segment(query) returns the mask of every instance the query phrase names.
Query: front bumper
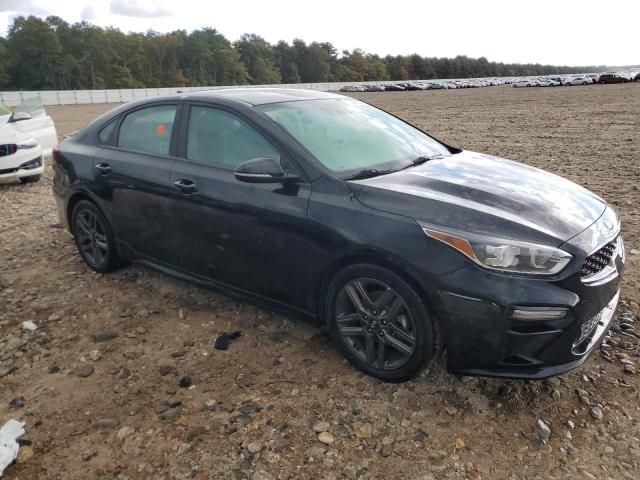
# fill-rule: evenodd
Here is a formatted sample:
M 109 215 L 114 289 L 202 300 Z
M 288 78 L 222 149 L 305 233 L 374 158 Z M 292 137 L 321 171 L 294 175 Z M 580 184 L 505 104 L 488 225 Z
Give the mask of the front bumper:
M 481 360 L 474 366 L 463 360 L 461 368 L 455 368 L 456 355 L 449 357 L 451 370 L 457 373 L 468 375 L 531 379 L 542 379 L 562 373 L 582 365 L 599 345 L 606 334 L 613 318 L 619 297 L 619 290 L 605 307 L 594 316 L 582 321 L 567 321 L 564 328 L 560 325 L 537 325 L 534 329 L 532 325 L 525 326 L 523 322 L 504 333 L 504 349 L 498 349 L 500 359 L 494 358 L 483 366 Z M 475 301 L 462 308 L 472 308 L 477 313 L 480 306 Z M 581 335 L 581 325 L 591 325 L 585 336 Z M 482 350 L 481 356 L 486 359 L 492 358 L 489 350 Z M 460 309 L 460 299 L 456 299 Z M 451 364 L 452 358 L 455 365 Z
M 535 379 L 546 378 L 580 366 L 598 346 L 607 332 L 618 302 L 621 277 L 624 267 L 624 245 L 619 241 L 619 247 L 612 260 L 612 268 L 605 278 L 598 281 L 590 281 L 581 277 L 578 271 L 560 280 L 549 280 L 518 277 L 496 274 L 478 268 L 454 272 L 457 278 L 443 279 L 445 284 L 460 284 L 463 277 L 467 286 L 463 292 L 447 289 L 438 290 L 443 309 L 439 313 L 445 334 L 448 367 L 451 372 L 469 375 Z M 525 320 L 514 318 L 515 308 L 539 308 L 564 309 L 566 313 L 562 318 L 548 320 Z
M 42 155 L 39 154 L 14 166 L 12 165 L 4 165 L 0 162 L 0 179 L 16 179 L 36 175 L 41 175 L 44 171 L 44 160 Z

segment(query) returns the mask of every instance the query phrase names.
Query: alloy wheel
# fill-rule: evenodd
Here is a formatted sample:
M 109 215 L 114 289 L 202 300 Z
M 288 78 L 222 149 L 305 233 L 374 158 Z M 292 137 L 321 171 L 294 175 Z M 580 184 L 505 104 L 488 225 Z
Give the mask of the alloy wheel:
M 347 347 L 357 356 L 371 367 L 382 370 L 395 370 L 406 364 L 415 353 L 417 342 L 417 331 L 415 321 L 410 310 L 401 295 L 384 282 L 369 278 L 356 278 L 346 283 L 340 290 L 336 299 L 335 314 L 337 329 Z
M 88 209 L 84 209 L 76 214 L 75 223 L 75 233 L 77 237 L 77 244 L 86 261 L 93 267 L 99 267 L 106 262 L 109 254 L 109 245 L 106 233 L 106 228 L 101 218 L 94 212 Z

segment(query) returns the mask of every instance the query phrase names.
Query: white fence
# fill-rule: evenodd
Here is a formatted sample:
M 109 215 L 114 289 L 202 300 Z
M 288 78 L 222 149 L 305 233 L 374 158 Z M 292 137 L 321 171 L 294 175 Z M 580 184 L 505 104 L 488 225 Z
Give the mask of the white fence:
M 83 90 L 43 91 L 16 91 L 0 92 L 0 103 L 10 107 L 17 106 L 25 100 L 39 96 L 44 105 L 62 105 L 128 102 L 134 100 L 178 93 L 217 89 L 236 88 L 238 86 L 215 86 L 211 87 L 183 87 L 140 89 Z M 277 88 L 288 88 L 307 89 L 323 91 L 337 91 L 347 85 L 370 84 L 379 82 L 334 82 L 328 83 L 287 84 L 269 85 L 251 85 L 252 88 L 264 87 Z

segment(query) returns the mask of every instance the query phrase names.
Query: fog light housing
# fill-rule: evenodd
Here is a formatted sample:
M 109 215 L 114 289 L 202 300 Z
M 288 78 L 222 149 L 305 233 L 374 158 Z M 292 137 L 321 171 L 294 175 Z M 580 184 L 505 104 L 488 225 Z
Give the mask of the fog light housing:
M 558 320 L 566 317 L 568 311 L 566 308 L 550 307 L 516 307 L 511 314 L 511 318 L 516 320 L 533 321 Z
M 41 157 L 37 158 L 24 163 L 19 166 L 19 169 L 28 170 L 39 168 L 42 164 Z

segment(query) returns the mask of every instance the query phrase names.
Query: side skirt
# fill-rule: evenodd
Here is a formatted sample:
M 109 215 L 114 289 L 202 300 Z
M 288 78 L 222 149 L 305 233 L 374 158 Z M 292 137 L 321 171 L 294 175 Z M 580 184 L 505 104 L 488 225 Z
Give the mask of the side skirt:
M 236 300 L 248 302 L 255 306 L 280 314 L 286 315 L 313 325 L 317 325 L 317 320 L 316 316 L 308 312 L 285 303 L 274 300 L 204 277 L 187 272 L 170 265 L 162 263 L 140 256 L 136 256 L 132 261 L 146 266 L 172 277 L 210 289 L 218 293 Z

